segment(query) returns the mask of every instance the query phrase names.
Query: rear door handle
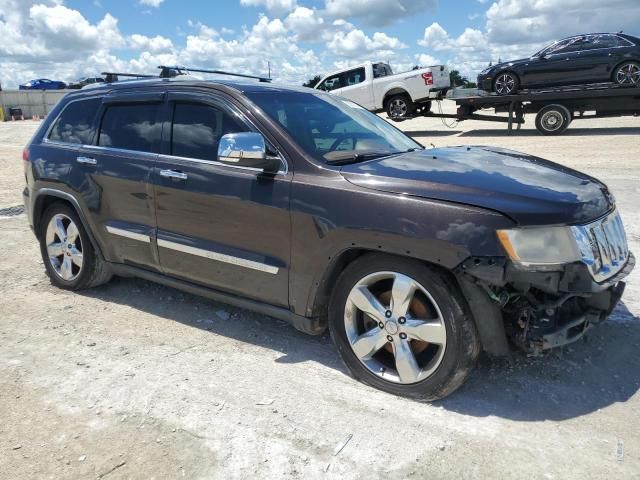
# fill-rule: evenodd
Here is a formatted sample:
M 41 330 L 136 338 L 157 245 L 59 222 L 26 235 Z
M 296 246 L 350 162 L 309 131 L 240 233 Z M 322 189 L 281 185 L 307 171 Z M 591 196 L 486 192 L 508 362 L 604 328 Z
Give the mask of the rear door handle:
M 188 177 L 186 173 L 174 170 L 161 170 L 160 172 L 160 176 L 166 178 L 174 179 L 179 180 L 186 180 Z
M 97 165 L 97 160 L 93 158 L 89 157 L 80 156 L 76 158 L 77 163 L 89 165 Z

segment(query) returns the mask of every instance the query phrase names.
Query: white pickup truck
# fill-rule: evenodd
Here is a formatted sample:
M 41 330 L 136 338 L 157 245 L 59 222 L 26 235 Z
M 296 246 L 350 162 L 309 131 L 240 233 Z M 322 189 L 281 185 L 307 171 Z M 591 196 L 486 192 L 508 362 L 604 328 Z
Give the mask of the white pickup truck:
M 368 110 L 376 112 L 385 111 L 392 120 L 401 121 L 416 113 L 429 111 L 432 99 L 445 94 L 450 87 L 450 77 L 448 68 L 444 66 L 433 66 L 397 74 L 393 74 L 390 66 L 386 63 L 380 62 L 376 63 L 368 62 L 354 66 L 327 74 L 314 88 L 337 94 L 359 104 Z

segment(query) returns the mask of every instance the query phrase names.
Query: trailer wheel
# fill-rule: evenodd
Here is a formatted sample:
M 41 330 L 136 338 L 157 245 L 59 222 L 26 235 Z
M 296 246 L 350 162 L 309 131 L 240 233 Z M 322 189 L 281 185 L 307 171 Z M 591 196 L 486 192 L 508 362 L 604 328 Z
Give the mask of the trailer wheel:
M 544 135 L 558 135 L 564 132 L 568 127 L 572 120 L 571 112 L 564 106 L 559 104 L 555 104 L 551 105 L 547 105 L 539 111 L 536 117 L 535 124 L 538 131 Z

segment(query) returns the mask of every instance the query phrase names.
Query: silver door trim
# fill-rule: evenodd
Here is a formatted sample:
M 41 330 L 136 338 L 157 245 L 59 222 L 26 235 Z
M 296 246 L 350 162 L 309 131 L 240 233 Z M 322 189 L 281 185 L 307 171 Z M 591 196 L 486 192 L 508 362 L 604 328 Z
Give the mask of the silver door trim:
M 263 272 L 276 275 L 280 269 L 274 266 L 234 256 L 224 254 L 178 243 L 162 239 L 157 240 L 158 247 L 162 247 L 188 254 L 194 255 L 213 260 Z
M 150 243 L 151 240 L 149 235 L 133 232 L 129 230 L 119 228 L 111 226 L 105 226 L 108 233 L 119 236 L 139 241 L 146 243 Z

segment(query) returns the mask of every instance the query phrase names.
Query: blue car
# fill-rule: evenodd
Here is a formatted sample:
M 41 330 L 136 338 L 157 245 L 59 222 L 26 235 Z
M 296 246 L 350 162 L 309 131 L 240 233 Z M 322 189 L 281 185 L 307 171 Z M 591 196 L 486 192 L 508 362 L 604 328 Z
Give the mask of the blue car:
M 65 82 L 46 79 L 36 79 L 23 84 L 19 85 L 19 90 L 54 90 L 65 89 L 67 86 Z

